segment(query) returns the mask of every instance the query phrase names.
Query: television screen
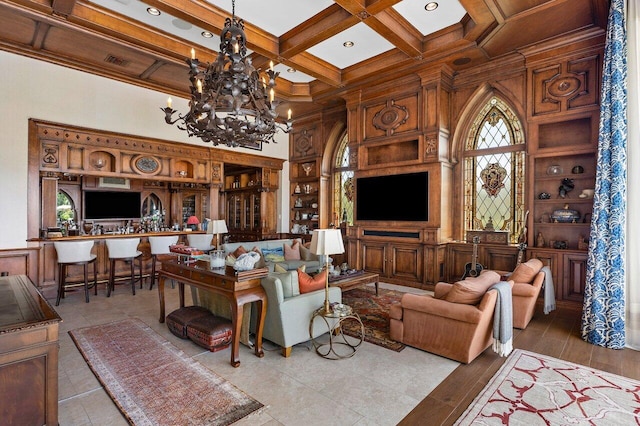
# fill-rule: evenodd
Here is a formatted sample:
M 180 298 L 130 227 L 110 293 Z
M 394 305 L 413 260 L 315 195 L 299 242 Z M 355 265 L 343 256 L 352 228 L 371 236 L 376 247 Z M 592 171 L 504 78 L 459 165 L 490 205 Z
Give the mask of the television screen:
M 370 220 L 389 221 L 428 221 L 428 171 L 415 173 L 357 178 L 356 184 L 356 218 L 360 221 Z
M 139 218 L 141 213 L 141 196 L 140 192 L 93 191 L 84 191 L 84 219 L 132 219 Z

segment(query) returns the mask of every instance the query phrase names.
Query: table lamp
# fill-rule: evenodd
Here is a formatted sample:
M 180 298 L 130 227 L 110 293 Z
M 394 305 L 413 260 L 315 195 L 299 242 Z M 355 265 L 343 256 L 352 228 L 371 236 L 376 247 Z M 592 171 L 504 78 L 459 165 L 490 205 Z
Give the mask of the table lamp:
M 328 314 L 330 313 L 329 296 L 329 284 L 328 280 L 329 272 L 329 255 L 344 253 L 344 247 L 340 229 L 317 229 L 313 231 L 310 249 L 313 254 L 324 256 L 325 264 L 325 294 L 324 311 Z
M 194 215 L 190 216 L 189 216 L 187 220 L 187 225 L 190 229 L 195 230 L 197 230 L 198 224 L 200 223 L 198 218 Z
M 216 234 L 216 250 L 210 251 L 210 264 L 212 268 L 219 268 L 224 267 L 225 262 L 224 255 L 224 251 L 220 249 L 219 235 L 223 233 L 227 233 L 228 231 L 226 224 L 224 220 L 219 219 L 217 220 L 213 220 L 208 224 L 207 231 L 208 234 Z

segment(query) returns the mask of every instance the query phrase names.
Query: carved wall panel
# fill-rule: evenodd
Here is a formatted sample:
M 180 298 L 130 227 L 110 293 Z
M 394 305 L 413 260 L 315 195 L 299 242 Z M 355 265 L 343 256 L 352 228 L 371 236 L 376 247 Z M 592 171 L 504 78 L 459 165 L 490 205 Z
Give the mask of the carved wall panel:
M 314 138 L 314 128 L 308 128 L 296 133 L 293 136 L 293 143 L 292 147 L 291 160 L 313 156 L 316 156 L 318 151 L 316 145 Z
M 363 141 L 378 138 L 386 137 L 419 130 L 419 121 L 418 94 L 414 93 L 407 96 L 392 98 L 363 106 L 362 111 L 364 122 L 364 128 Z
M 599 101 L 598 86 L 599 76 L 598 71 L 599 63 L 598 56 L 591 57 L 568 61 L 560 64 L 556 64 L 532 70 L 531 74 L 532 102 L 532 116 L 554 113 L 562 113 L 580 108 L 597 106 Z

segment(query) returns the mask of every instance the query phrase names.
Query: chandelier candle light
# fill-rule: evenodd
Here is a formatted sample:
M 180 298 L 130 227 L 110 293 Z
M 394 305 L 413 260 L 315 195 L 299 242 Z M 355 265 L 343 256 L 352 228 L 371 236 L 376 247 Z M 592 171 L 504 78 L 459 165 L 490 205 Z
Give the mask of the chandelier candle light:
M 344 253 L 344 246 L 340 229 L 317 229 L 313 231 L 311 243 L 310 247 L 310 251 L 315 254 L 324 256 L 325 262 L 325 291 L 324 312 L 329 315 L 331 311 L 329 300 L 329 285 L 328 281 L 329 269 L 329 255 Z
M 267 78 L 260 76 L 260 69 L 254 68 L 250 57 L 246 57 L 246 37 L 244 31 L 244 21 L 235 17 L 235 0 L 232 3 L 232 17 L 225 20 L 225 24 L 220 36 L 220 49 L 216 61 L 206 65 L 206 70 L 201 70 L 199 61 L 195 56 L 195 50 L 191 48 L 191 57 L 185 61 L 189 66 L 191 88 L 190 111 L 184 115 L 178 113 L 178 117 L 174 120 L 171 97 L 167 101 L 167 107 L 163 109 L 166 123 L 171 124 L 177 123 L 179 129 L 186 130 L 189 136 L 195 136 L 214 145 L 223 144 L 232 147 L 244 146 L 257 147 L 262 142 L 275 142 L 274 135 L 279 130 L 288 133 L 291 129 L 291 110 L 289 109 L 285 127 L 277 122 L 278 115 L 276 108 L 278 104 L 275 100 L 275 80 L 280 73 L 273 70 L 273 61 L 265 72 Z

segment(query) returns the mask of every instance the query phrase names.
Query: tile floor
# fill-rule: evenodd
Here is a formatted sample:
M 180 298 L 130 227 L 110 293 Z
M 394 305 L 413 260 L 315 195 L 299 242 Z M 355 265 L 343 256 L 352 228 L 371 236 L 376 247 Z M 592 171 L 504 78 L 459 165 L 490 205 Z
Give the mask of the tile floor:
M 399 353 L 364 342 L 352 358 L 334 361 L 321 358 L 305 343 L 295 346 L 290 358 L 284 358 L 277 346 L 266 340 L 264 358 L 255 357 L 249 348 L 240 345 L 241 366 L 235 369 L 229 364 L 230 348 L 212 354 L 187 340 L 182 340 L 172 335 L 164 324 L 158 322 L 159 313 L 157 290 L 139 289 L 134 297 L 128 285 L 118 285 L 111 298 L 106 298 L 103 286 L 99 287 L 98 296 L 91 295 L 90 303 L 84 303 L 82 292 L 69 293 L 56 309 L 62 318 L 60 335 L 59 388 L 59 425 L 126 425 L 127 423 L 86 364 L 67 332 L 74 328 L 105 323 L 127 317 L 138 317 L 176 346 L 265 405 L 265 409 L 238 422 L 239 425 L 395 425 L 457 367 L 459 363 L 408 347 Z M 177 289 L 166 289 L 167 313 L 179 306 Z M 381 287 L 420 292 L 414 289 L 395 286 L 381 283 Z

